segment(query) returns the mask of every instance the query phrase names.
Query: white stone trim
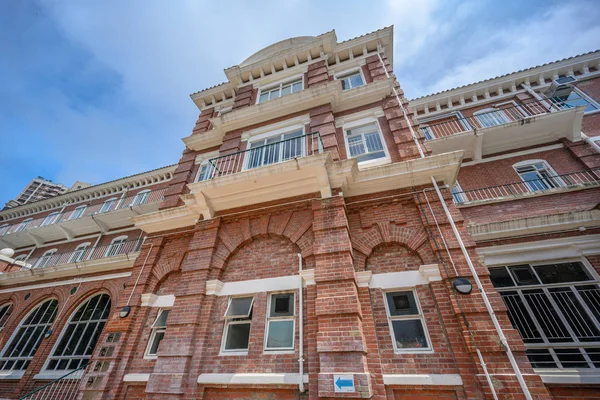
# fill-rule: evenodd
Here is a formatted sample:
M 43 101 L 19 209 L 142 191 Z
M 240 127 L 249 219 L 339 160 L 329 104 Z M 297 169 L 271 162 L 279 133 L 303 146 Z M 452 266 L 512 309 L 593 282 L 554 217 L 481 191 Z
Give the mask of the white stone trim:
M 268 125 L 259 127 L 251 130 L 245 131 L 241 136 L 241 141 L 254 140 L 274 136 L 300 129 L 304 129 L 306 125 L 310 123 L 310 114 L 304 114 L 299 116 Z
M 173 294 L 167 295 L 158 296 L 152 293 L 146 293 L 141 295 L 141 306 L 154 307 L 165 308 L 174 307 L 175 297 Z
M 251 280 L 232 282 L 221 282 L 217 280 L 208 281 L 206 290 L 207 294 L 212 293 L 218 296 L 228 296 L 266 292 L 285 291 L 298 289 L 299 284 L 298 275 L 293 275 L 289 276 L 284 276 L 280 277 Z M 218 282 L 222 284 L 221 289 L 217 291 Z
M 45 370 L 33 376 L 33 380 L 55 380 L 60 378 L 64 376 L 68 372 L 62 371 L 51 371 Z M 77 372 L 72 373 L 74 374 L 69 375 L 69 379 L 79 379 L 83 376 L 84 370 L 80 370 Z
M 125 382 L 148 382 L 150 375 L 149 373 L 129 373 L 131 374 L 126 374 L 123 378 L 124 383 Z
M 309 269 L 305 270 L 302 270 L 300 274 L 302 276 L 304 284 L 303 286 L 305 287 L 309 285 L 314 285 L 316 284 L 314 276 L 314 269 Z
M 562 143 L 539 147 L 536 148 L 504 154 L 497 156 L 490 157 L 483 159 L 465 162 L 462 163 L 462 166 L 465 167 L 505 159 L 542 152 L 564 148 L 564 145 Z
M 356 276 L 356 282 L 358 287 L 369 287 L 369 282 L 371 281 L 372 277 L 372 271 L 360 271 L 355 274 Z
M 553 239 L 531 242 L 478 248 L 477 252 L 483 258 L 486 265 L 490 266 L 553 260 L 575 258 L 581 258 L 589 255 L 600 254 L 600 234 L 590 235 Z
M 335 119 L 335 126 L 338 128 L 344 128 L 344 130 L 350 129 L 354 127 L 367 124 L 372 122 L 376 122 L 378 117 L 381 117 L 385 115 L 381 105 L 370 109 L 347 115 L 340 117 Z
M 126 272 L 122 273 L 118 273 L 105 275 L 95 276 L 83 278 L 76 278 L 65 281 L 51 282 L 33 285 L 23 286 L 5 289 L 0 289 L 0 294 L 11 293 L 16 291 L 20 291 L 31 290 L 50 287 L 83 283 L 103 280 L 116 279 L 127 277 L 131 276 L 131 272 Z
M 206 295 L 219 295 L 222 289 L 224 284 L 219 280 L 210 280 L 206 282 Z
M 270 385 L 296 385 L 300 384 L 300 375 L 296 373 L 203 373 L 198 376 L 197 383 L 201 384 L 236 385 L 251 385 L 255 384 Z M 304 383 L 308 383 L 308 375 L 304 373 L 303 380 Z
M 368 284 L 369 288 L 391 289 L 409 287 L 414 287 L 420 285 L 425 285 L 431 282 L 441 280 L 439 268 L 437 264 L 421 265 L 418 271 L 410 271 L 396 272 L 377 274 L 373 274 L 371 279 Z
M 463 385 L 462 377 L 458 374 L 383 374 L 384 385 L 417 385 L 440 386 L 459 386 Z
M 21 370 L 17 371 L 3 371 L 0 375 L 0 380 L 18 380 L 22 378 L 26 371 L 24 370 Z
M 567 384 L 571 385 L 580 384 L 600 384 L 600 374 L 596 373 L 587 373 L 579 371 L 568 372 L 566 371 L 551 371 L 535 369 L 534 371 L 539 375 L 543 383 L 548 384 Z

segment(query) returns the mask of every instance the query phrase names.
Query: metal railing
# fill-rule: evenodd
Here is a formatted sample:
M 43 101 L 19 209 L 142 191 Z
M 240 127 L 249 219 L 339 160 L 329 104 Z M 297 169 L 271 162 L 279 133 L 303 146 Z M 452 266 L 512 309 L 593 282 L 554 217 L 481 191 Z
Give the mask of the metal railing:
M 579 98 L 572 98 L 569 100 L 561 100 L 557 98 L 551 98 L 543 100 L 536 100 L 519 103 L 515 105 L 499 106 L 493 110 L 462 118 L 450 117 L 450 120 L 426 125 L 420 128 L 423 137 L 427 140 L 431 140 L 446 137 L 465 132 L 488 128 L 516 122 L 539 115 L 546 114 L 572 108 L 574 107 L 571 103 Z
M 532 180 L 528 180 L 501 185 L 487 187 L 460 191 L 453 191 L 452 195 L 455 203 L 460 205 L 489 200 L 498 200 L 506 198 L 516 198 L 531 193 L 542 193 L 562 188 L 570 188 L 592 186 L 600 185 L 600 168 L 559 175 L 554 175 Z
M 124 254 L 135 253 L 139 250 L 144 239 L 140 239 L 116 242 L 107 245 L 91 247 L 82 247 L 70 252 L 52 253 L 33 258 L 22 261 L 28 265 L 25 269 L 39 269 L 54 266 L 91 260 L 112 257 Z
M 280 163 L 294 159 L 301 158 L 324 152 L 319 132 L 315 132 L 256 147 L 226 155 L 210 159 L 208 165 L 208 169 L 200 178 L 200 180 L 208 180 L 219 177 L 227 176 L 244 171 L 261 167 Z
M 52 381 L 29 393 L 19 398 L 19 400 L 75 400 L 79 394 L 81 383 L 81 378 L 83 377 L 91 363 L 89 363 L 70 372 L 59 378 Z
M 53 214 L 43 217 L 32 219 L 28 221 L 26 220 L 0 228 L 0 236 L 51 225 L 70 220 L 73 220 L 93 215 L 100 214 L 136 206 L 162 201 L 166 188 L 146 192 L 143 191 L 139 193 L 121 198 L 120 197 L 110 198 L 103 203 L 78 208 L 65 212 Z

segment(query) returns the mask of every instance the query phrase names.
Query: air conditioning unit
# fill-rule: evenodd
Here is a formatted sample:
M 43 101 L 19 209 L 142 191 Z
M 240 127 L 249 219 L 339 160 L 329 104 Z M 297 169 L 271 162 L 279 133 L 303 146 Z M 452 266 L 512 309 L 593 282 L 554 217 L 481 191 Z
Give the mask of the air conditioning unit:
M 562 97 L 567 96 L 573 91 L 573 87 L 570 83 L 578 81 L 574 77 L 570 76 L 565 76 L 557 79 L 552 82 L 550 86 L 545 93 L 546 96 L 550 98 L 553 97 Z

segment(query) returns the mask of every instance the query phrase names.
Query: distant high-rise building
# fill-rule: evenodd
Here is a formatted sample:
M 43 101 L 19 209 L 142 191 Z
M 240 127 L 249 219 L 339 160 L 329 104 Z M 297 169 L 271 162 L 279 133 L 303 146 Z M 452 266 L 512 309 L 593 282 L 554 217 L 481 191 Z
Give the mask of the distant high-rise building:
M 44 177 L 39 176 L 29 182 L 23 190 L 15 199 L 11 200 L 5 204 L 5 209 L 27 204 L 59 195 L 67 192 L 69 188 L 59 183 L 55 183 L 50 180 L 44 178 Z

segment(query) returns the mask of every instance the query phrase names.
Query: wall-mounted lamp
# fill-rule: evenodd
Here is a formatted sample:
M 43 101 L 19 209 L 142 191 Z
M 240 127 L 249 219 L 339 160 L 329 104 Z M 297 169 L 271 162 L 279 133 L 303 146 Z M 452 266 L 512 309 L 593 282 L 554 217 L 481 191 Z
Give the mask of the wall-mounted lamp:
M 123 307 L 119 313 L 119 315 L 121 318 L 125 318 L 129 315 L 131 310 L 130 306 L 126 305 L 127 306 Z
M 49 338 L 52 334 L 52 329 L 49 328 L 49 329 L 45 331 L 44 336 L 45 339 Z
M 470 294 L 473 288 L 471 282 L 466 278 L 459 277 L 454 280 L 453 284 L 454 288 L 458 293 L 463 294 Z

